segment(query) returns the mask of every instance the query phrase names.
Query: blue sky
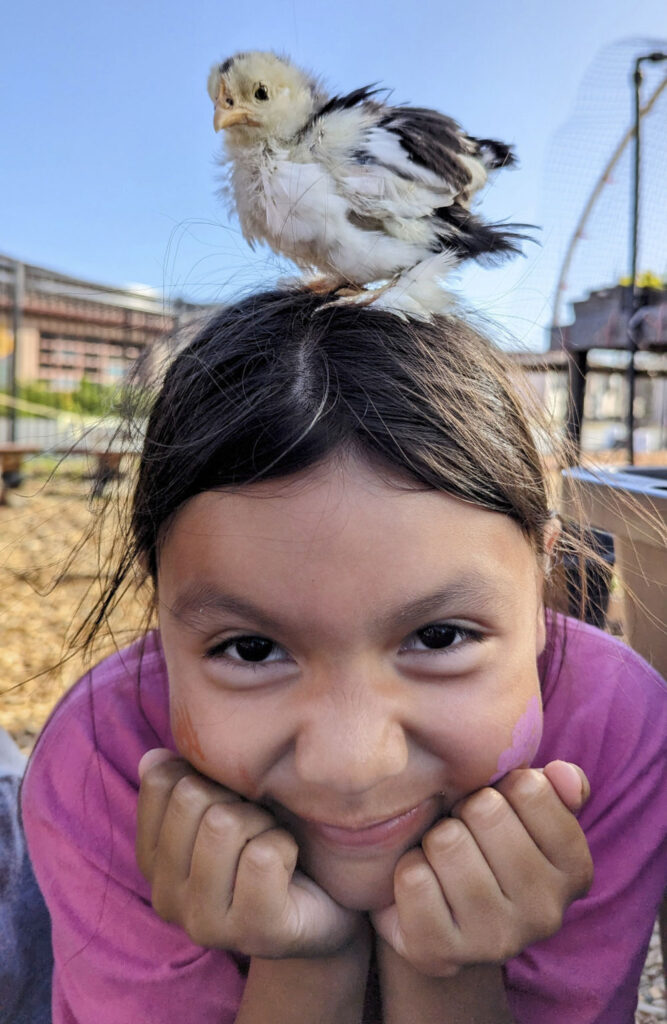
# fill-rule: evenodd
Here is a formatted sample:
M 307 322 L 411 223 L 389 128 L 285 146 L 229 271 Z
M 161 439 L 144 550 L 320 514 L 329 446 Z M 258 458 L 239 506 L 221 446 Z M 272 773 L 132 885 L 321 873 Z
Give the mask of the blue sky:
M 613 109 L 605 109 L 610 90 L 597 95 L 598 111 L 589 122 L 579 89 L 597 53 L 619 39 L 667 38 L 667 7 L 662 0 L 550 0 L 478 0 L 471 4 L 419 0 L 398 4 L 369 0 L 310 3 L 305 0 L 245 0 L 241 3 L 200 0 L 119 0 L 104 2 L 24 0 L 4 7 L 0 100 L 3 151 L 0 160 L 0 252 L 109 284 L 145 283 L 168 295 L 210 302 L 272 281 L 278 272 L 276 260 L 266 251 L 251 252 L 216 196 L 216 154 L 221 142 L 212 130 L 212 107 L 204 86 L 210 64 L 242 48 L 281 50 L 320 75 L 335 92 L 378 80 L 394 89 L 394 101 L 433 106 L 457 118 L 471 134 L 501 138 L 516 145 L 521 169 L 500 174 L 485 196 L 483 209 L 489 217 L 542 224 L 541 246 L 529 246 L 526 258 L 505 270 L 470 269 L 458 284 L 467 301 L 500 322 L 523 344 L 540 347 L 563 241 L 610 143 L 630 121 L 631 93 L 624 59 L 604 65 L 614 73 Z M 606 215 L 626 240 L 626 198 Z M 594 275 L 624 270 L 624 252 Z M 664 272 L 664 253 L 651 256 L 652 268 Z M 590 284 L 582 273 L 573 286 Z

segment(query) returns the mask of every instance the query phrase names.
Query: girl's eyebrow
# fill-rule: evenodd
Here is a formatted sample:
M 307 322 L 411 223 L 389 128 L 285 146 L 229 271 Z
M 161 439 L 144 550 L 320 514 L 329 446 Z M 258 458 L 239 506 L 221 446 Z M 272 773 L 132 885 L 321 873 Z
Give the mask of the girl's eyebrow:
M 204 583 L 191 586 L 178 596 L 168 610 L 171 616 L 197 629 L 203 618 L 217 612 L 235 614 L 243 618 L 250 619 L 267 632 L 279 632 L 284 626 L 249 600 L 224 592 L 212 585 Z
M 398 626 L 405 622 L 424 621 L 433 613 L 449 605 L 461 605 L 461 611 L 489 614 L 499 601 L 507 603 L 509 596 L 500 585 L 496 576 L 491 577 L 477 572 L 471 572 L 431 592 L 400 605 L 381 610 L 373 619 L 374 628 L 379 632 Z M 191 586 L 178 596 L 168 610 L 171 616 L 195 628 L 201 627 L 202 619 L 216 613 L 231 613 L 250 620 L 268 633 L 283 633 L 288 626 L 247 599 L 221 590 L 210 584 L 202 583 Z
M 488 614 L 502 600 L 506 604 L 509 596 L 499 585 L 498 579 L 478 572 L 471 572 L 430 593 L 410 601 L 398 608 L 382 615 L 381 620 L 382 625 L 399 624 L 403 621 L 411 621 L 427 619 L 430 615 L 444 607 L 458 605 L 463 610 Z

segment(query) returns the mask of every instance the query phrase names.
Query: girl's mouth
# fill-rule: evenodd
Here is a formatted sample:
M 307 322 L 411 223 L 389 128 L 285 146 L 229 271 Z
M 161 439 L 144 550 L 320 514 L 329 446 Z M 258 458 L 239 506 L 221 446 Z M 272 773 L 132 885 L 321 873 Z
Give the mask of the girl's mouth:
M 374 822 L 363 827 L 353 828 L 335 825 L 310 819 L 302 819 L 304 833 L 313 840 L 322 842 L 329 846 L 337 848 L 356 848 L 381 849 L 402 845 L 412 837 L 416 843 L 437 817 L 437 798 L 432 797 L 395 816 Z

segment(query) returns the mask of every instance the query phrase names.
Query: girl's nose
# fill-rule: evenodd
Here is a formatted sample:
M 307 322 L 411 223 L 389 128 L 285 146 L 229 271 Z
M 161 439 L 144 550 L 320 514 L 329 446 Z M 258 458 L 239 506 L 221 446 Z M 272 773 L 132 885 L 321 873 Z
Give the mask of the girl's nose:
M 408 742 L 402 726 L 393 713 L 375 703 L 360 706 L 355 702 L 348 702 L 343 699 L 329 702 L 314 711 L 302 725 L 296 739 L 295 758 L 297 774 L 305 781 L 347 794 L 361 793 L 387 779 L 398 775 L 404 771 L 408 762 Z

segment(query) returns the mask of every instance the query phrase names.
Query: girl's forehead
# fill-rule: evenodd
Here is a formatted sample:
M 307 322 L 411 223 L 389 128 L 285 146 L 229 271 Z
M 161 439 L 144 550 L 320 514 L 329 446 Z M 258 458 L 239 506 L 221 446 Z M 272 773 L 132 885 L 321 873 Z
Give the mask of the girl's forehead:
M 425 620 L 443 609 L 491 624 L 501 608 L 505 614 L 533 615 L 538 598 L 539 575 L 533 550 L 514 520 L 433 490 L 408 488 L 359 462 L 335 463 L 288 480 L 271 481 L 237 489 L 204 492 L 187 502 L 165 538 L 158 569 L 159 605 L 178 621 L 202 623 L 209 615 L 232 611 L 263 625 L 267 635 L 307 635 L 335 645 L 345 637 L 387 634 L 408 621 Z
M 397 469 L 379 462 L 375 463 L 360 454 L 344 450 L 332 454 L 325 459 L 303 470 L 289 475 L 251 483 L 235 488 L 223 488 L 213 493 L 228 495 L 237 495 L 250 499 L 272 498 L 292 500 L 298 500 L 300 496 L 314 496 L 321 499 L 330 496 L 334 501 L 337 496 L 351 489 L 380 495 L 387 498 L 405 493 L 437 492 Z
M 504 562 L 522 552 L 522 563 L 536 565 L 532 549 L 517 524 L 510 517 L 490 511 L 434 489 L 427 489 L 352 456 L 334 459 L 287 478 L 265 481 L 237 488 L 203 492 L 186 503 L 171 526 L 162 549 L 163 557 L 170 553 L 188 557 L 194 552 L 214 551 L 217 557 L 233 560 L 242 549 L 253 558 L 269 557 L 277 559 L 297 556 L 313 563 L 327 564 L 337 560 L 349 566 L 362 556 L 367 569 L 374 559 L 391 559 L 396 565 L 426 558 L 481 563 L 486 560 Z
M 298 528 L 306 529 L 308 525 L 319 530 L 336 527 L 359 525 L 370 515 L 378 519 L 396 519 L 417 531 L 421 519 L 428 510 L 433 515 L 467 517 L 471 511 L 494 523 L 507 518 L 510 528 L 514 525 L 508 517 L 501 517 L 443 492 L 430 488 L 390 468 L 378 467 L 354 455 L 337 456 L 288 477 L 267 480 L 232 488 L 224 488 L 203 492 L 185 504 L 179 514 L 186 520 L 205 517 L 209 514 L 229 519 L 240 518 L 250 526 L 266 521 L 274 525 L 276 530 L 292 529 L 296 519 Z

